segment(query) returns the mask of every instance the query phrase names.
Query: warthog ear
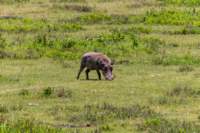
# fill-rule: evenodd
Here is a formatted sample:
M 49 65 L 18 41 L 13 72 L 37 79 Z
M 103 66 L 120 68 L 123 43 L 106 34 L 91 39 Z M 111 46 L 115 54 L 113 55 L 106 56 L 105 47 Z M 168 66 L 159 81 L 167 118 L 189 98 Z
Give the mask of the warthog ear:
M 111 59 L 111 65 L 114 65 L 115 64 L 115 60 L 113 59 Z

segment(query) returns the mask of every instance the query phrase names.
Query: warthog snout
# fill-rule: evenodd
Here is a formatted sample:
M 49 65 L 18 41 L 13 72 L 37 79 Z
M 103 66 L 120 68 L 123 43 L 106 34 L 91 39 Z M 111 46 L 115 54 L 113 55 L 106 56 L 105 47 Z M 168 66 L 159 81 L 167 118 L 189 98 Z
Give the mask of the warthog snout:
M 103 74 L 106 80 L 113 80 L 114 78 L 113 73 L 112 75 L 112 70 L 113 70 L 112 66 L 108 66 L 104 67 L 105 68 L 101 71 L 103 71 Z

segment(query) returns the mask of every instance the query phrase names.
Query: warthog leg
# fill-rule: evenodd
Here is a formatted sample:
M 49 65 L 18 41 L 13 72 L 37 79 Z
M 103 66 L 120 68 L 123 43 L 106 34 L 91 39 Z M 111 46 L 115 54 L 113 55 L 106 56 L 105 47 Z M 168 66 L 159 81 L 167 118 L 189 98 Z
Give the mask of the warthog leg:
M 101 80 L 101 74 L 99 70 L 97 69 L 96 71 L 98 75 L 99 80 Z
M 77 75 L 77 81 L 79 78 L 81 73 L 84 69 L 85 67 L 84 63 L 81 63 L 81 65 L 79 71 Z
M 86 80 L 89 80 L 89 75 L 90 69 L 86 69 L 85 74 L 86 72 Z

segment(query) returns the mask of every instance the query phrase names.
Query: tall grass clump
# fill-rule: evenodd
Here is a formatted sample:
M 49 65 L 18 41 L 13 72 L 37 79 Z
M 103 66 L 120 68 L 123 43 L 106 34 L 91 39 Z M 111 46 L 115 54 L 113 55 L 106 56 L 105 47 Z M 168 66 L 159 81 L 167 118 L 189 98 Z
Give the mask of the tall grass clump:
M 162 3 L 169 4 L 175 4 L 180 6 L 181 5 L 193 6 L 197 6 L 200 5 L 200 1 L 198 0 L 158 0 L 162 2 Z
M 161 9 L 163 10 L 155 11 L 157 10 L 152 10 L 147 12 L 144 18 L 144 23 L 149 24 L 159 24 L 166 25 L 164 24 L 179 25 L 185 25 L 187 24 L 198 25 L 200 18 L 199 20 L 200 13 L 198 12 L 193 12 L 193 10 L 187 10 L 183 11 L 173 10 Z
M 190 122 L 174 120 L 170 120 L 160 117 L 161 118 L 156 118 L 144 119 L 146 120 L 142 123 L 137 125 L 138 130 L 140 131 L 144 131 L 150 133 L 181 133 L 191 133 L 200 132 L 200 126 L 194 123 L 195 122 Z
M 154 99 L 154 97 L 152 103 L 157 103 L 161 105 L 166 105 L 166 104 L 170 105 L 179 104 L 186 104 L 191 97 L 194 98 L 198 97 L 200 93 L 199 94 L 200 90 L 196 88 L 195 89 L 187 85 L 181 84 L 179 84 L 165 92 L 162 96 L 160 96 Z
M 0 113 L 8 113 L 9 110 L 7 106 L 3 104 L 0 104 Z
M 42 94 L 42 96 L 47 97 L 51 96 L 51 94 L 52 96 L 55 90 L 55 88 L 53 87 L 46 87 L 48 88 L 44 88 Z
M 0 50 L 5 48 L 6 46 L 6 42 L 7 44 L 6 40 L 5 36 L 4 38 L 2 34 L 0 34 Z
M 75 11 L 80 12 L 92 12 L 94 10 L 91 6 L 85 5 L 71 4 L 67 4 L 63 6 L 65 7 L 64 8 L 67 10 Z
M 190 72 L 194 70 L 194 68 L 190 65 L 183 65 L 179 67 L 178 72 Z
M 153 57 L 152 62 L 153 64 L 160 65 L 199 65 L 200 63 L 200 58 L 192 55 L 188 54 L 182 56 L 172 55 L 168 55 L 164 53 L 165 54 L 159 54 Z
M 51 127 L 43 124 L 36 123 L 35 120 L 23 119 L 25 120 L 20 119 L 19 120 L 6 122 L 1 124 L 0 125 L 0 130 L 3 132 L 52 132 L 50 133 L 57 132 L 62 132 L 64 131 L 60 128 Z
M 0 31 L 11 32 L 31 32 L 38 31 L 44 29 L 47 23 L 45 20 L 36 20 L 28 18 L 22 18 L 14 19 L 10 18 L 12 19 L 0 19 L 0 23 L 1 23 L 0 27 Z
M 68 21 L 72 23 L 85 24 L 124 24 L 137 23 L 143 21 L 143 17 L 134 15 L 110 15 L 102 13 L 88 13 L 90 14 L 81 15 L 77 17 L 73 18 L 70 20 Z
M 175 34 L 184 34 L 182 35 L 191 34 L 200 34 L 200 28 L 197 26 L 188 25 L 186 26 L 180 30 L 175 32 Z
M 178 85 L 174 87 L 174 88 L 167 92 L 167 95 L 170 96 L 175 97 L 180 96 L 187 97 L 185 96 L 190 96 L 194 94 L 195 94 L 195 90 L 192 90 L 194 89 L 190 87 L 185 85 Z
M 156 117 L 160 115 L 160 114 L 155 112 L 147 106 L 134 105 L 125 107 L 120 107 L 112 105 L 112 104 L 105 103 L 101 105 L 85 105 L 82 112 L 77 115 L 72 116 L 69 120 L 70 122 L 75 123 L 85 123 L 85 122 L 93 125 L 100 124 L 104 124 L 108 122 L 112 122 L 114 120 L 122 120 L 138 118 L 147 118 Z
M 10 4 L 23 3 L 30 2 L 30 0 L 0 0 L 0 3 L 3 4 Z

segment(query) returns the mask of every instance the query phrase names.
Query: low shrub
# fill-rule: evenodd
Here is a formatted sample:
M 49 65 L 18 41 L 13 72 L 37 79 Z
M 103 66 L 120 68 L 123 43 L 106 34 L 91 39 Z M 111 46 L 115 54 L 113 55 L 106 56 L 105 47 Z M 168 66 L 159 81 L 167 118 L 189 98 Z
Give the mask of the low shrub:
M 8 107 L 6 105 L 0 104 L 0 113 L 8 113 L 9 111 Z
M 77 123 L 87 122 L 93 125 L 94 124 L 101 124 L 105 122 L 109 122 L 113 120 L 119 120 L 139 118 L 143 118 L 156 117 L 160 115 L 160 114 L 155 112 L 148 107 L 146 106 L 135 105 L 126 107 L 120 107 L 112 105 L 112 104 L 105 103 L 101 105 L 85 105 L 84 110 L 83 108 L 83 113 L 73 116 L 69 119 L 70 122 Z
M 54 92 L 54 88 L 52 87 L 46 87 L 48 88 L 44 88 L 42 94 L 43 96 L 47 97 L 51 96 Z

